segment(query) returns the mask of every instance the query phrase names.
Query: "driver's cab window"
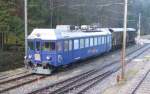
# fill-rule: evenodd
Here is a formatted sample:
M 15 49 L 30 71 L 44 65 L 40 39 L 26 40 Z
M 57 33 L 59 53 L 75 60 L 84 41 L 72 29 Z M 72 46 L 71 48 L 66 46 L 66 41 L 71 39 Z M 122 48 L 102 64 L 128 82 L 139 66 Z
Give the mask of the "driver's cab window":
M 55 51 L 56 47 L 55 46 L 55 42 L 50 42 L 50 51 Z
M 34 42 L 32 41 L 28 41 L 28 49 L 30 50 L 34 50 Z
M 38 40 L 36 43 L 36 50 L 39 51 L 40 49 L 40 42 Z
M 45 51 L 49 51 L 50 49 L 50 43 L 48 42 L 44 42 L 43 50 Z
M 44 42 L 44 43 L 43 47 L 42 47 L 44 51 L 55 51 L 56 47 L 55 46 L 55 42 Z

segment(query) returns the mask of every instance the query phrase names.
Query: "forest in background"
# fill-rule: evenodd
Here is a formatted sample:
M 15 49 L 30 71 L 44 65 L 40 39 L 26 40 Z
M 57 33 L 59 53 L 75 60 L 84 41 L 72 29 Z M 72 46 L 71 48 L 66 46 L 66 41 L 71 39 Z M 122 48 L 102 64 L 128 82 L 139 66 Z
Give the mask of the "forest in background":
M 99 23 L 100 26 L 104 28 L 117 27 L 123 27 L 123 22 L 124 8 L 123 4 L 124 0 L 28 0 L 28 34 L 30 34 L 33 29 L 36 28 L 54 28 L 58 24 L 64 24 L 75 25 L 88 24 Z M 19 68 L 24 66 L 23 62 L 24 52 L 24 0 L 0 0 L 0 72 L 3 71 Z M 128 27 L 130 27 L 137 28 L 138 18 L 139 13 L 143 14 L 142 15 L 141 20 L 141 28 L 142 34 L 149 34 L 150 24 L 150 11 L 149 13 L 150 5 L 150 0 L 127 0 L 129 1 L 128 6 Z
M 54 29 L 57 24 L 68 24 L 75 25 L 88 24 L 99 23 L 101 27 L 123 27 L 123 18 L 124 10 L 123 4 L 114 4 L 117 3 L 124 3 L 124 0 L 71 0 L 28 0 L 28 34 L 34 29 L 32 28 L 49 28 L 53 27 Z M 9 45 L 20 45 L 24 46 L 24 0 L 0 0 L 0 49 L 9 47 Z M 142 16 L 141 22 L 142 24 L 141 30 L 142 28 L 142 34 L 147 34 L 149 33 L 150 25 L 150 11 L 149 13 L 150 5 L 150 1 L 148 0 L 129 0 L 128 9 L 128 27 L 132 27 L 137 28 L 138 16 L 139 12 L 140 14 L 141 12 Z M 113 4 L 108 6 L 103 6 L 107 4 Z

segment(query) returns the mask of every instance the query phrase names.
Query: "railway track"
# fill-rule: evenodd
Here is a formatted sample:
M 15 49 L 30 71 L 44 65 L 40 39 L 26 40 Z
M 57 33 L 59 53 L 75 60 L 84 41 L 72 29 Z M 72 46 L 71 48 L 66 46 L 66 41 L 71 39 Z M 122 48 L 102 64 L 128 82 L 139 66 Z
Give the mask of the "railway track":
M 148 84 L 149 86 L 145 85 L 144 87 L 141 87 L 143 83 L 144 84 L 143 82 L 147 80 L 150 81 L 150 79 L 146 77 L 150 76 L 150 68 L 146 74 L 145 75 L 140 81 L 136 87 L 135 88 L 132 92 L 131 94 L 136 94 L 137 91 L 138 91 L 139 88 L 141 87 L 142 90 L 144 91 L 145 90 L 145 88 L 150 88 L 150 84 Z M 148 82 L 145 82 L 148 83 Z M 145 92 L 146 93 L 146 91 Z M 146 87 L 145 86 L 146 86 Z M 140 93 L 139 94 L 140 94 Z
M 85 92 L 96 84 L 101 81 L 100 79 L 100 81 L 96 81 L 96 82 L 88 86 L 77 93 L 75 94 L 81 94 Z M 141 52 L 131 58 L 126 61 L 126 63 L 130 63 L 133 59 L 137 57 L 143 53 L 143 51 L 141 51 Z M 122 67 L 120 66 L 118 67 L 117 67 L 111 71 L 113 72 L 109 74 L 111 74 L 116 72 Z M 144 49 L 144 51 L 148 50 L 150 47 L 147 47 L 149 48 Z M 107 77 L 106 75 L 105 79 Z M 132 94 L 134 94 L 133 92 Z M 109 76 L 109 75 L 108 74 L 108 76 Z
M 0 81 L 0 85 L 12 82 L 12 81 L 19 80 L 26 77 L 31 76 L 33 74 L 29 74 L 25 75 L 18 77 L 6 80 L 5 80 L 1 82 Z
M 115 68 L 111 70 L 110 70 L 109 74 L 108 74 L 103 77 L 99 77 L 100 74 L 101 76 L 101 73 L 93 78 L 89 80 L 87 80 L 87 81 L 83 83 L 81 82 L 80 84 L 70 88 L 66 89 L 65 90 L 63 86 L 62 90 L 64 91 L 61 91 L 61 89 L 59 89 L 54 92 L 50 93 L 51 94 L 62 94 L 67 93 L 71 94 L 69 93 L 76 94 L 81 94 L 85 92 L 90 88 L 94 86 L 96 84 L 104 79 L 113 73 L 114 73 L 120 69 L 120 67 L 117 67 Z M 132 58 L 126 61 L 129 62 L 127 63 L 131 62 L 131 60 L 137 57 L 143 53 L 143 51 L 137 54 L 137 55 Z M 150 48 L 146 48 L 146 49 L 143 50 L 145 51 Z M 94 80 L 96 79 L 94 78 L 100 78 L 98 79 Z M 75 83 L 71 83 L 73 84 L 77 83 L 76 81 Z M 85 84 L 85 85 L 83 88 L 82 86 Z M 69 87 L 68 85 L 67 87 Z
M 71 78 L 57 83 L 43 88 L 32 92 L 28 94 L 36 94 L 34 93 L 40 94 L 42 93 L 46 94 L 44 93 L 53 94 L 62 94 L 67 93 L 71 91 L 71 92 L 75 92 L 79 94 L 83 93 L 84 92 L 93 86 L 107 77 L 113 73 L 119 70 L 120 68 L 120 66 L 115 66 L 117 67 L 110 70 L 103 73 L 104 72 L 100 72 L 103 70 L 119 62 L 119 61 L 120 60 L 114 61 L 109 64 L 104 66 L 103 68 L 99 69 L 92 70 L 91 72 L 86 73 L 85 72 L 83 76 L 82 74 Z M 135 58 L 142 54 L 142 53 L 150 48 L 148 44 L 148 48 L 147 45 L 145 48 L 145 46 L 140 48 L 133 51 L 126 55 L 128 56 L 133 54 L 138 51 L 139 51 L 136 55 L 126 61 L 127 62 L 129 63 L 131 61 Z M 81 89 L 82 87 L 82 90 L 75 90 L 77 89 Z
M 0 93 L 3 93 L 10 90 L 20 87 L 27 84 L 32 83 L 39 80 L 40 79 L 42 79 L 46 77 L 46 76 L 39 75 L 29 74 L 27 75 L 26 75 L 16 78 L 1 82 L 0 85 Z
M 20 72 L 13 74 L 12 73 L 4 74 L 0 75 L 0 93 L 4 93 L 3 92 L 11 90 L 22 86 L 33 82 L 37 80 L 37 79 L 32 79 L 34 80 L 24 82 L 23 79 L 26 78 L 27 78 L 33 75 L 34 74 L 28 73 L 26 72 L 28 71 L 23 71 L 25 72 Z M 15 81 L 17 81 L 20 80 L 22 80 L 22 82 L 20 81 L 19 84 L 17 84 L 19 83 Z M 89 70 L 89 73 L 93 71 L 95 70 L 91 70 L 90 72 Z M 11 85 L 5 85 L 7 84 L 13 84 Z M 13 83 L 17 83 L 16 85 Z M 37 77 L 38 78 L 39 81 L 39 77 Z M 41 76 L 40 79 L 42 79 Z M 45 78 L 44 76 L 43 78 Z M 12 75 L 9 75 L 10 74 Z
M 11 78 L 15 76 L 25 74 L 29 72 L 24 70 L 23 72 L 12 73 L 12 72 L 4 74 L 1 74 L 0 77 L 0 81 L 4 79 L 6 79 Z
M 33 82 L 37 81 L 37 79 L 42 79 L 46 77 L 47 76 L 36 76 L 38 75 L 34 76 L 36 75 L 33 76 L 32 74 L 29 74 L 15 78 L 11 79 L 1 82 L 0 81 L 0 85 L 1 89 L 0 87 L 0 93 L 4 93 L 3 92 L 11 90 L 22 86 Z M 91 75 L 91 74 L 95 74 L 94 73 L 99 71 L 103 69 L 108 66 L 112 65 L 113 64 L 108 64 L 110 65 L 107 65 L 101 69 L 99 70 L 92 70 L 86 73 L 83 74 L 85 75 L 82 74 L 72 78 L 70 78 L 70 82 L 72 82 L 76 80 L 77 79 L 78 81 L 79 78 L 82 79 L 82 77 L 86 76 L 87 77 Z M 57 86 L 60 86 L 58 85 L 57 84 L 62 84 L 63 82 L 66 83 L 68 82 L 69 84 L 69 79 L 66 81 L 64 81 L 60 83 L 55 84 L 57 85 L 53 85 L 53 88 Z M 138 50 L 142 48 L 144 47 L 142 47 L 138 49 L 136 50 Z M 116 62 L 118 61 L 115 61 L 112 63 Z M 17 74 L 21 74 L 23 73 L 19 73 Z M 57 87 L 57 89 L 59 88 L 61 87 Z M 54 91 L 56 90 L 54 89 L 53 89 Z M 130 54 L 133 52 L 129 53 Z M 14 76 L 13 74 L 12 76 Z M 75 80 L 72 80 L 73 79 Z

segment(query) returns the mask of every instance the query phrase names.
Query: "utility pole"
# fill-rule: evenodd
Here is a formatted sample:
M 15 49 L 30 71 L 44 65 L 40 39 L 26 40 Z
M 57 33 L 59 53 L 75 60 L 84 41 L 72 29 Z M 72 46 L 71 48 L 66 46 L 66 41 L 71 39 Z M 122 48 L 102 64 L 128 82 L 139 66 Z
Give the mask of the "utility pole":
M 139 17 L 138 28 L 138 38 L 140 41 L 140 37 L 141 33 L 140 35 L 141 31 L 141 13 L 139 13 Z
M 26 47 L 28 47 L 27 38 L 28 32 L 27 31 L 28 27 L 27 22 L 27 0 L 24 0 L 24 14 L 25 26 L 25 56 L 27 56 L 27 52 L 28 48 Z
M 123 43 L 122 47 L 123 45 L 122 50 L 122 56 L 121 60 L 122 58 L 121 62 L 122 68 L 121 76 L 122 80 L 124 80 L 125 74 L 125 63 L 126 49 L 126 39 L 127 25 L 127 20 L 128 16 L 127 18 L 128 7 L 127 9 L 128 4 L 128 0 L 125 0 L 124 5 L 124 26 L 123 39 Z
M 53 0 L 50 0 L 50 4 L 51 16 L 51 29 L 53 25 Z

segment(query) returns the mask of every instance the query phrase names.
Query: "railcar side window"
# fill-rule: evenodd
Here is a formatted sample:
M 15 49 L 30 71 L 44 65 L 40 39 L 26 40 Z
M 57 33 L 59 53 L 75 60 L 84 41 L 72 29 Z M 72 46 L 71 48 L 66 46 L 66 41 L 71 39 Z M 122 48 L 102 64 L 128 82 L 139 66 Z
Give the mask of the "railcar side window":
M 103 38 L 103 43 L 104 45 L 106 40 L 105 39 L 105 35 Z
M 93 38 L 90 38 L 90 46 L 93 46 Z
M 108 43 L 107 42 L 107 39 L 106 38 L 107 36 L 104 36 L 104 44 Z
M 50 51 L 54 51 L 56 49 L 55 44 L 55 42 L 50 42 Z
M 94 37 L 94 44 L 96 47 L 97 43 L 97 37 Z
M 34 43 L 32 41 L 28 41 L 28 49 L 34 50 Z
M 108 36 L 106 36 L 106 45 L 108 42 Z
M 105 36 L 105 44 L 107 44 L 107 36 Z
M 68 41 L 64 41 L 64 51 L 68 51 L 69 49 L 69 42 Z
M 76 39 L 74 41 L 74 50 L 79 49 L 79 41 L 80 40 Z
M 84 39 L 80 39 L 80 48 L 84 48 Z
M 101 37 L 102 36 L 98 37 L 98 45 L 102 44 L 101 43 Z
M 89 47 L 89 38 L 86 38 L 85 41 L 85 47 Z
M 102 44 L 104 44 L 104 37 L 102 35 Z
M 107 43 L 109 43 L 109 37 L 111 36 L 107 36 Z
M 105 36 L 104 39 L 105 43 L 104 41 L 105 45 L 107 42 L 107 36 Z
M 73 50 L 72 49 L 72 40 L 69 40 L 69 51 Z
M 107 43 L 110 43 L 110 36 L 108 36 L 107 39 Z

